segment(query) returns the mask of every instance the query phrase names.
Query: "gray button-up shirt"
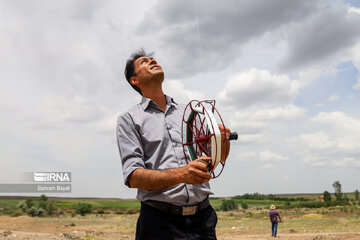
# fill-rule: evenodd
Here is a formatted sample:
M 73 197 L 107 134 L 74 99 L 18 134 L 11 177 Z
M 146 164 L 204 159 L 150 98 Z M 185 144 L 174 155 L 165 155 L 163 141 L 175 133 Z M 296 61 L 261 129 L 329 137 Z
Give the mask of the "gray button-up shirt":
M 136 105 L 131 109 L 118 117 L 117 128 L 117 140 L 123 169 L 124 181 L 128 187 L 128 179 L 131 173 L 136 169 L 141 168 L 158 170 L 184 167 L 186 162 L 182 145 L 181 127 L 183 114 L 185 106 L 175 103 L 172 98 L 166 96 L 167 106 L 165 112 L 161 111 L 155 102 L 150 99 L 143 97 L 141 103 Z M 188 205 L 198 203 L 205 199 L 208 195 L 213 194 L 210 189 L 209 183 L 198 185 L 191 185 L 182 183 L 165 189 L 154 191 L 150 191 L 142 189 L 138 189 L 137 199 L 141 201 L 150 200 L 154 200 L 166 202 L 178 205 Z

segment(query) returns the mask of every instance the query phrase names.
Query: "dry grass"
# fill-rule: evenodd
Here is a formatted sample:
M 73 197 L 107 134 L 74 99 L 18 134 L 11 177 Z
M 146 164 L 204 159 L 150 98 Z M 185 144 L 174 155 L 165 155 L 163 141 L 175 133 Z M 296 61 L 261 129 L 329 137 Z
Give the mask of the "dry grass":
M 83 217 L 78 216 L 74 217 L 69 216 L 59 217 L 45 218 L 22 216 L 18 217 L 0 216 L 0 239 L 14 239 L 14 233 L 17 239 L 34 239 L 38 240 L 63 239 L 82 239 L 86 240 L 121 239 L 134 239 L 135 228 L 138 215 L 134 214 L 126 215 L 106 214 L 101 216 L 91 215 Z M 281 239 L 307 240 L 308 239 L 316 240 L 337 239 L 360 239 L 360 210 L 346 211 L 342 208 L 334 208 L 309 210 L 305 209 L 281 210 L 280 213 L 284 222 L 279 224 L 279 235 Z M 251 209 L 246 211 L 218 212 L 218 218 L 217 233 L 218 239 L 271 239 L 270 234 L 270 223 L 268 219 L 266 210 L 261 210 Z

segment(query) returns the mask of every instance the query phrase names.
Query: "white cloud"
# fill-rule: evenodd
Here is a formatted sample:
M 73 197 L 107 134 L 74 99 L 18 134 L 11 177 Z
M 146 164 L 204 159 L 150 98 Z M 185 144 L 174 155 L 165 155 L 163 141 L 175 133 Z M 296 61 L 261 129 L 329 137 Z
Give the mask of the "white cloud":
M 334 133 L 340 135 L 349 134 L 360 137 L 360 134 L 356 134 L 356 133 L 360 133 L 360 119 L 355 118 L 347 116 L 345 113 L 338 111 L 334 111 L 336 112 L 321 112 L 316 116 L 310 119 L 312 120 L 312 121 L 321 123 L 322 124 L 326 124 L 332 126 L 333 128 Z
M 324 158 L 319 156 L 315 154 L 309 154 L 305 156 L 303 160 L 305 164 L 307 164 L 311 166 L 323 166 L 329 163 L 327 162 L 329 161 L 324 160 Z
M 275 162 L 279 162 L 283 161 L 288 160 L 288 158 L 276 153 L 269 151 L 263 151 L 261 152 L 260 153 L 259 158 L 261 162 L 271 162 L 269 163 Z
M 358 81 L 353 87 L 355 90 L 360 90 L 360 78 Z
M 334 102 L 339 100 L 340 99 L 339 95 L 335 94 L 331 96 L 328 98 L 329 103 L 330 102 Z
M 244 120 L 246 119 L 250 120 L 267 121 L 288 121 L 298 119 L 298 118 L 303 116 L 306 110 L 303 108 L 298 107 L 293 104 L 288 104 L 283 107 L 281 107 L 270 109 L 266 109 L 258 110 L 254 112 L 238 112 L 235 114 L 235 118 L 240 120 Z
M 322 131 L 320 132 L 308 134 L 302 134 L 298 136 L 299 140 L 303 141 L 306 145 L 308 149 L 315 150 L 325 150 L 334 148 L 336 145 L 336 141 L 331 141 L 330 138 L 325 132 Z
M 353 7 L 349 7 L 348 10 L 349 13 L 353 13 L 360 14 L 360 8 Z
M 336 111 L 338 112 L 321 112 L 310 120 L 317 125 L 322 130 L 318 132 L 305 134 L 301 134 L 292 140 L 295 145 L 302 150 L 301 153 L 302 154 L 304 163 L 314 166 L 319 166 L 332 163 L 333 165 L 352 166 L 358 166 L 358 162 L 357 158 L 360 152 L 360 119 L 350 117 L 342 112 Z
M 290 121 L 295 120 L 300 118 L 305 115 L 306 109 L 298 107 L 292 104 L 288 104 L 283 107 L 274 108 L 270 109 L 262 109 L 251 112 L 237 111 L 234 115 L 230 120 L 230 124 L 231 128 L 236 128 L 239 132 L 246 133 L 255 133 L 260 131 L 266 128 L 272 123 L 278 123 L 284 121 Z
M 268 71 L 253 68 L 249 70 L 242 72 L 230 78 L 227 82 L 224 89 L 219 94 L 217 98 L 221 103 L 222 105 L 235 108 L 244 108 L 255 105 L 258 106 L 263 106 L 272 107 L 282 105 L 292 101 L 298 93 L 299 87 L 298 82 L 289 80 L 289 76 L 272 74 Z
M 323 103 L 318 103 L 313 106 L 320 108 L 320 107 L 324 107 L 327 106 Z
M 339 160 L 336 160 L 332 161 L 332 164 L 335 166 L 342 167 L 351 166 L 355 166 L 360 167 L 360 159 L 356 159 L 351 157 L 346 157 Z
M 191 100 L 204 100 L 206 95 L 202 92 L 194 90 L 189 90 L 185 88 L 183 83 L 181 81 L 175 80 L 165 80 L 163 85 L 164 93 L 174 98 L 175 101 L 181 103 L 186 103 L 190 101 Z
M 358 90 L 360 90 L 360 44 L 359 44 L 355 47 L 354 47 L 353 51 L 352 51 L 355 55 L 352 62 L 353 62 L 354 66 L 357 68 L 359 73 L 358 72 L 357 82 L 353 87 L 353 89 Z
M 256 152 L 242 152 L 236 155 L 236 161 L 240 162 L 251 161 L 256 160 L 256 159 L 258 155 Z
M 258 144 L 263 143 L 267 141 L 267 137 L 261 134 L 247 134 L 237 133 L 239 134 L 237 142 L 241 144 Z

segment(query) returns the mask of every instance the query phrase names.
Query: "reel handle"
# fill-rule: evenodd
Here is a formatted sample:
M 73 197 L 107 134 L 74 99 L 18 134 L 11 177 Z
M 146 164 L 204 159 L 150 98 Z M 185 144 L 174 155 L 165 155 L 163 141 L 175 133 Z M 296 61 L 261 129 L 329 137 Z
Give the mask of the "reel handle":
M 237 132 L 231 132 L 229 137 L 226 138 L 229 140 L 237 140 L 238 139 L 238 135 Z

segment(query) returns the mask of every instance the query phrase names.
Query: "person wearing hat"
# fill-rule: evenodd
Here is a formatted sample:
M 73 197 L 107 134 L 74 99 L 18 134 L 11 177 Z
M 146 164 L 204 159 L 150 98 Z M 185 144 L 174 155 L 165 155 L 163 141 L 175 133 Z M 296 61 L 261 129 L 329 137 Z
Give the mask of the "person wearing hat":
M 270 220 L 272 224 L 272 236 L 275 237 L 277 236 L 277 232 L 278 220 L 278 218 L 281 223 L 281 218 L 279 214 L 276 209 L 275 205 L 271 205 L 270 208 L 269 214 L 268 214 L 270 218 Z

